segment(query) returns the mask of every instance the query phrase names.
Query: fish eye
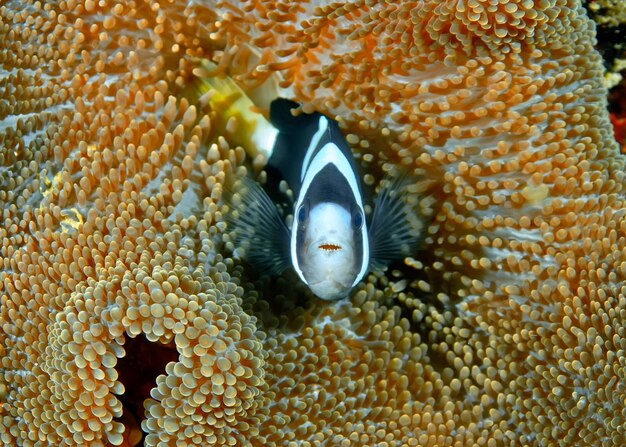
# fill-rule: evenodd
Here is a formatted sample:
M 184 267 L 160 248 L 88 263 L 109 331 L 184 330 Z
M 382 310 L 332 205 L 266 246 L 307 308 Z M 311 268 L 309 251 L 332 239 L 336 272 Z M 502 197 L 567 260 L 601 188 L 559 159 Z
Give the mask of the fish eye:
M 299 222 L 302 222 L 306 220 L 307 216 L 307 211 L 305 205 L 301 205 L 299 209 L 298 208 L 297 217 Z
M 357 229 L 358 229 L 362 226 L 363 222 L 363 218 L 362 214 L 360 210 L 356 210 L 353 215 L 353 226 Z

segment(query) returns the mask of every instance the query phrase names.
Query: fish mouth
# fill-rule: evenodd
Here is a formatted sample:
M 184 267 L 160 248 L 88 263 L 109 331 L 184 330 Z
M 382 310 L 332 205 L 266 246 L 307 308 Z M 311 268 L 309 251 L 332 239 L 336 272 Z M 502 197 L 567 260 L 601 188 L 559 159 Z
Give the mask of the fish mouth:
M 325 252 L 336 252 L 342 250 L 343 248 L 341 245 L 334 242 L 323 242 L 318 245 L 318 248 L 324 251 Z
M 344 297 L 349 293 L 355 277 L 355 261 L 356 253 L 352 241 L 327 235 L 323 238 L 319 238 L 314 242 L 310 244 L 308 249 L 300 264 L 306 283 L 317 297 L 327 300 L 332 300 Z

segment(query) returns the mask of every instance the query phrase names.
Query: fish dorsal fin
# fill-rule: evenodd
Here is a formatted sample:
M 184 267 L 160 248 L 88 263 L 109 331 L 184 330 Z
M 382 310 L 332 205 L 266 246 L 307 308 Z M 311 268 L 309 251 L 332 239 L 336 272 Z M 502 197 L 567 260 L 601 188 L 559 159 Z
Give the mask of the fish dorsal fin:
M 301 106 L 297 102 L 283 98 L 276 98 L 270 105 L 270 112 L 269 117 L 271 124 L 281 132 L 289 134 L 302 134 L 302 128 L 310 124 L 315 124 L 321 114 L 316 112 L 311 114 L 301 113 L 295 117 L 290 110 L 299 108 Z
M 247 177 L 244 177 L 236 181 L 226 200 L 230 210 L 226 215 L 226 221 L 234 240 L 235 245 L 241 256 L 256 267 L 260 272 L 272 275 L 278 275 L 290 266 L 290 233 L 283 221 L 275 205 L 267 194 L 257 182 Z
M 374 209 L 369 231 L 370 249 L 370 270 L 381 270 L 388 266 L 392 261 L 414 254 L 419 245 L 424 224 L 420 216 L 417 198 L 406 191 L 407 186 L 415 183 L 416 179 L 405 174 L 393 179 L 386 179 L 386 184 L 382 186 L 375 200 Z

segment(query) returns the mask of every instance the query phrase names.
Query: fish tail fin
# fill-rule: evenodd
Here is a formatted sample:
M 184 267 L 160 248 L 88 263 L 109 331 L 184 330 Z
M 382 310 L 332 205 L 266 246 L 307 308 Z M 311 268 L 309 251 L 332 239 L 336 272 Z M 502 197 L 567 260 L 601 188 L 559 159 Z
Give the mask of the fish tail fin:
M 207 107 L 216 112 L 215 116 L 211 115 L 211 130 L 217 135 L 224 135 L 233 147 L 241 145 L 252 159 L 261 153 L 266 158 L 271 155 L 273 142 L 276 131 L 266 119 L 247 93 L 229 76 L 223 73 L 218 65 L 207 59 L 191 58 L 195 66 L 192 70 L 193 75 L 185 85 L 182 95 L 202 110 Z
M 385 178 L 385 183 L 380 189 L 376 197 L 369 231 L 370 253 L 370 269 L 375 270 L 381 270 L 388 266 L 392 261 L 411 255 L 416 251 L 422 238 L 424 224 L 420 210 L 418 196 L 407 191 L 407 187 L 416 183 L 417 179 L 405 173 L 393 179 Z
M 226 200 L 229 209 L 225 217 L 233 242 L 240 255 L 262 272 L 271 275 L 278 275 L 290 266 L 290 233 L 282 219 L 275 205 L 267 194 L 257 182 L 247 177 L 244 177 L 235 181 L 233 185 L 227 193 Z

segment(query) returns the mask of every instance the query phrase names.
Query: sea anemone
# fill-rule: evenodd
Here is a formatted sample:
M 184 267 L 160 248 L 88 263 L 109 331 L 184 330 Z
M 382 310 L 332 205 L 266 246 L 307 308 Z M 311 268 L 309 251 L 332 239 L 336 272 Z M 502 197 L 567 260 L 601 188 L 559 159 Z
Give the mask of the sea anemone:
M 624 445 L 626 438 L 624 367 L 626 342 L 624 163 L 611 132 L 600 58 L 594 47 L 594 28 L 578 0 L 401 2 L 145 1 L 110 4 L 105 0 L 42 2 L 12 0 L 0 7 L 1 97 L 0 210 L 0 439 L 4 445 L 28 446 L 177 445 L 393 446 L 478 445 Z M 289 275 L 266 279 L 232 256 L 222 217 L 222 191 L 231 178 L 262 168 L 265 146 L 257 138 L 270 100 L 279 94 L 338 120 L 362 169 L 365 183 L 373 188 L 398 166 L 419 173 L 429 184 L 421 193 L 430 217 L 421 251 L 382 274 L 370 274 L 346 301 L 319 302 Z

